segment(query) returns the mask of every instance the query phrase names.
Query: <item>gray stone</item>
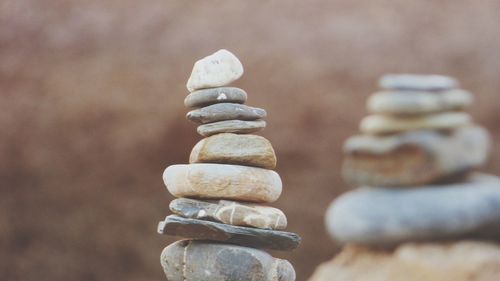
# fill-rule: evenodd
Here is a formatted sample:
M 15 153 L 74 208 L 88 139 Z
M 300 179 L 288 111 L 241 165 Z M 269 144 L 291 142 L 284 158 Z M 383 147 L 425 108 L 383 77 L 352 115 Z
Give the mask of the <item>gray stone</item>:
M 184 198 L 172 200 L 169 207 L 172 212 L 182 217 L 220 222 L 226 224 L 240 226 L 246 226 L 259 228 L 281 230 L 286 228 L 287 224 L 287 220 L 285 215 L 281 210 L 271 207 L 252 204 L 247 204 L 239 202 L 222 200 L 216 201 L 204 201 Z
M 379 87 L 386 89 L 409 90 L 434 91 L 438 91 L 450 89 L 458 87 L 458 81 L 451 77 L 439 75 L 426 75 L 404 74 L 390 74 L 382 76 L 379 82 Z
M 295 281 L 295 272 L 293 267 L 288 261 L 280 259 L 274 258 L 267 253 L 261 250 L 233 245 L 214 243 L 199 241 L 182 240 L 174 243 L 166 247 L 161 254 L 161 264 L 168 280 L 173 281 L 214 281 L 218 280 L 231 281 Z
M 221 103 L 245 103 L 247 99 L 247 95 L 245 91 L 239 88 L 233 87 L 216 87 L 218 88 L 213 88 L 198 90 L 191 93 L 185 98 L 184 103 L 186 107 L 202 107 L 214 104 Z
M 392 245 L 405 242 L 416 241 L 469 238 L 480 239 L 498 239 L 500 235 L 500 178 L 475 173 L 464 182 L 446 185 L 416 186 L 412 189 L 362 188 L 345 194 L 336 199 L 328 209 L 326 219 L 327 229 L 334 239 L 342 243 L 353 243 L 369 245 Z
M 361 185 L 382 186 L 389 187 L 394 186 L 398 187 L 441 182 L 464 174 L 482 165 L 487 161 L 490 150 L 490 138 L 488 132 L 483 128 L 478 126 L 458 128 L 447 132 L 443 132 L 430 130 L 414 131 L 388 136 L 359 135 L 349 138 L 344 145 L 344 159 L 342 167 L 342 173 L 344 180 L 355 186 Z
M 266 122 L 263 120 L 248 121 L 236 120 L 230 120 L 226 121 L 223 121 L 205 124 L 198 126 L 197 131 L 200 135 L 207 137 L 216 134 L 222 133 L 226 133 L 247 134 L 256 132 L 261 130 L 266 127 Z
M 193 110 L 187 113 L 186 117 L 190 120 L 196 123 L 203 124 L 229 120 L 238 120 L 251 121 L 260 119 L 266 117 L 266 111 L 262 109 L 234 103 L 220 103 L 211 105 L 198 109 Z
M 262 248 L 285 251 L 294 249 L 300 244 L 300 238 L 297 234 L 288 232 L 230 225 L 214 222 L 202 220 L 185 218 L 175 215 L 170 215 L 158 224 L 158 232 L 162 234 L 185 237 L 191 239 L 216 241 L 256 248 Z

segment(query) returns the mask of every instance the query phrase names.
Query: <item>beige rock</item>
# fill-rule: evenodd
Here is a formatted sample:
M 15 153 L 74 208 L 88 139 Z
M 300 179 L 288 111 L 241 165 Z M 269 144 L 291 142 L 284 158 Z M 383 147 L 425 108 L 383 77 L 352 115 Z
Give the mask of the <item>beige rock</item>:
M 169 192 L 176 197 L 188 197 L 212 199 L 225 199 L 241 201 L 262 202 L 275 202 L 279 197 L 282 190 L 282 183 L 278 174 L 273 171 L 260 168 L 235 165 L 217 164 L 191 164 L 189 165 L 173 165 L 168 167 L 163 174 L 163 180 Z
M 210 136 L 216 134 L 222 133 L 226 133 L 247 134 L 256 132 L 261 130 L 266 127 L 266 122 L 263 120 L 248 121 L 238 120 L 228 120 L 205 124 L 198 126 L 197 131 L 200 135 L 205 136 Z
M 276 158 L 275 153 L 270 142 L 263 137 L 255 135 L 246 135 L 226 133 L 222 133 L 205 138 L 199 141 L 194 147 L 190 156 L 190 163 L 211 163 L 232 164 L 261 167 L 267 169 L 274 169 L 276 166 Z
M 371 115 L 366 117 L 361 121 L 360 128 L 361 132 L 369 134 L 388 134 L 413 130 L 434 129 L 452 129 L 470 124 L 471 120 L 470 116 L 468 114 L 461 112 L 446 112 L 444 113 L 440 113 L 429 115 L 410 117 L 401 117 L 381 115 Z
M 442 243 L 404 244 L 396 248 L 394 252 L 366 248 L 352 245 L 345 247 L 342 252 L 331 261 L 324 263 L 318 267 L 309 281 L 434 281 L 494 281 L 499 280 L 500 272 L 500 246 L 496 244 L 476 241 L 463 241 L 451 243 Z

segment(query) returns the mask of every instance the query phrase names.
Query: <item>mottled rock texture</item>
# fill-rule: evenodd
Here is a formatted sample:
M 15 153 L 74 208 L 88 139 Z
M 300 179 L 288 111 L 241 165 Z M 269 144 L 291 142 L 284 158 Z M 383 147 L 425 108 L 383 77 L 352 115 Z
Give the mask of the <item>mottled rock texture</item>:
M 242 89 L 234 87 L 218 87 L 216 88 L 211 88 L 198 90 L 191 93 L 185 98 L 184 103 L 185 107 L 203 107 L 214 104 L 219 103 L 238 103 L 243 104 L 247 100 L 247 96 L 246 92 Z
M 209 136 L 220 133 L 226 133 L 247 134 L 257 132 L 265 128 L 267 123 L 263 120 L 250 121 L 234 120 L 228 120 L 226 121 L 222 121 L 211 123 L 205 124 L 198 126 L 197 131 L 200 135 L 205 136 Z
M 197 123 L 202 124 L 210 123 L 229 120 L 237 120 L 252 121 L 264 118 L 267 114 L 264 109 L 247 106 L 242 104 L 232 103 L 218 103 L 216 104 L 210 105 L 202 108 L 193 110 L 187 113 L 186 117 L 190 120 Z

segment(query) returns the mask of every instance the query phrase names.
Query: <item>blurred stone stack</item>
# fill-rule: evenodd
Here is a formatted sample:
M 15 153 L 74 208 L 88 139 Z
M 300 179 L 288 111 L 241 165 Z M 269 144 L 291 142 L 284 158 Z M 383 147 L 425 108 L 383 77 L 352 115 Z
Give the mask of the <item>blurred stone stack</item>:
M 199 124 L 198 133 L 206 137 L 196 144 L 191 153 L 188 165 L 172 165 L 165 170 L 163 178 L 168 191 L 177 198 L 170 203 L 170 210 L 176 215 L 170 215 L 158 225 L 158 233 L 188 238 L 167 246 L 162 253 L 161 262 L 168 280 L 174 281 L 244 280 L 270 280 L 290 281 L 295 280 L 295 271 L 288 261 L 274 258 L 260 248 L 287 251 L 296 248 L 301 238 L 293 233 L 282 231 L 287 225 L 287 218 L 281 210 L 259 204 L 275 202 L 279 197 L 283 188 L 280 176 L 272 170 L 276 165 L 276 157 L 270 142 L 263 137 L 249 134 L 263 129 L 267 124 L 261 119 L 267 116 L 265 110 L 244 105 L 248 97 L 244 90 L 226 86 L 242 76 L 243 68 L 239 60 L 227 50 L 219 51 L 196 62 L 187 84 L 190 93 L 185 100 L 185 106 L 195 108 L 186 115 L 188 119 Z
M 360 125 L 361 135 L 351 137 L 344 144 L 343 178 L 350 184 L 362 187 L 338 197 L 328 209 L 326 216 L 327 228 L 333 239 L 342 244 L 349 244 L 337 258 L 320 268 L 311 280 L 496 280 L 487 278 L 500 276 L 500 246 L 486 242 L 500 238 L 500 179 L 495 176 L 477 173 L 473 171 L 487 161 L 490 145 L 489 134 L 485 129 L 473 123 L 469 115 L 463 111 L 473 102 L 472 94 L 458 88 L 458 82 L 450 77 L 435 75 L 386 75 L 378 82 L 383 91 L 372 94 L 367 103 L 367 108 L 373 115 L 364 118 Z M 462 272 L 458 274 L 442 274 L 449 271 Z M 437 257 L 431 262 L 426 262 L 430 256 Z M 470 265 L 464 272 L 463 264 Z

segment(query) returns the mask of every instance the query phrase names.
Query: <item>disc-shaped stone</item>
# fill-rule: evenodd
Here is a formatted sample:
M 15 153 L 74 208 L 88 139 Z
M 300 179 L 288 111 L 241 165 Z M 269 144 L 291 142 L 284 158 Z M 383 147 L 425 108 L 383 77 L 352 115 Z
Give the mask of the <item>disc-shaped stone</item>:
M 211 105 L 198 109 L 193 110 L 187 113 L 186 117 L 190 120 L 196 123 L 203 124 L 229 120 L 240 120 L 251 121 L 260 119 L 266 117 L 266 110 L 262 109 L 234 103 L 220 103 Z
M 382 76 L 379 82 L 379 86 L 384 89 L 411 90 L 433 91 L 437 91 L 446 90 L 458 87 L 458 81 L 451 77 L 439 75 L 426 75 L 404 74 L 390 74 Z
M 205 124 L 198 126 L 197 131 L 200 135 L 205 136 L 210 136 L 215 134 L 224 133 L 247 134 L 256 132 L 261 130 L 266 127 L 266 122 L 263 120 L 248 121 L 236 120 L 230 120 L 226 121 L 223 121 Z
M 218 103 L 238 103 L 243 104 L 247 99 L 247 95 L 245 91 L 239 88 L 233 87 L 219 87 L 215 88 L 204 89 L 198 90 L 191 93 L 185 98 L 184 103 L 186 107 L 202 107 Z

